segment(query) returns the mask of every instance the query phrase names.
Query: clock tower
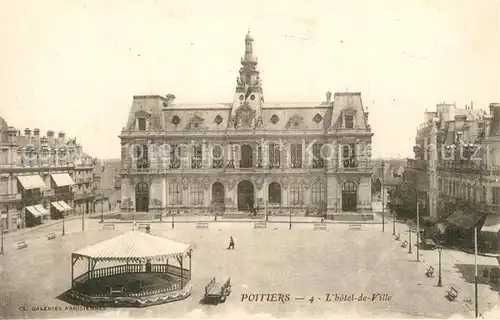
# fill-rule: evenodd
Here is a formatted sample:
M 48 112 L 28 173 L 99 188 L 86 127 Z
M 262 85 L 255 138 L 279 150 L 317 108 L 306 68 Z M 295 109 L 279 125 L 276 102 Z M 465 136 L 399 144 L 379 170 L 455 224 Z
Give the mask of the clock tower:
M 249 31 L 245 38 L 245 51 L 244 55 L 241 59 L 241 67 L 239 71 L 231 115 L 231 120 L 229 124 L 230 128 L 241 129 L 257 129 L 262 127 L 261 107 L 264 101 L 261 81 L 257 67 L 258 62 L 253 50 L 253 38 Z

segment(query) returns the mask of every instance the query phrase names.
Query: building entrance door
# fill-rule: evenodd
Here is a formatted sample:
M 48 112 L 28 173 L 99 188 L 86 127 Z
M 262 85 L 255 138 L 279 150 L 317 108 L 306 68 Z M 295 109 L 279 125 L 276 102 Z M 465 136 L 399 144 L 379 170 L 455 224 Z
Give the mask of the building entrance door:
M 238 185 L 238 211 L 250 211 L 253 209 L 254 203 L 254 187 L 253 185 L 250 181 L 246 180 L 242 180 Z
M 136 212 L 148 212 L 149 206 L 149 186 L 147 183 L 143 182 L 139 182 L 136 186 Z
M 351 181 L 346 181 L 342 186 L 342 211 L 345 212 L 357 212 L 357 187 L 355 183 Z

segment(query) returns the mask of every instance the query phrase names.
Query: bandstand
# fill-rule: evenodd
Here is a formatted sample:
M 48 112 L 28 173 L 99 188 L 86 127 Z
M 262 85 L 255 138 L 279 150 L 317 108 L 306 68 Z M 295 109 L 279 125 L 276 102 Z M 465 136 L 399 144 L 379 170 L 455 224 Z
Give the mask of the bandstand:
M 192 250 L 191 246 L 139 231 L 131 231 L 72 253 L 71 282 L 70 298 L 77 303 L 88 306 L 113 307 L 141 307 L 181 300 L 190 296 L 191 286 L 191 258 Z M 75 278 L 74 277 L 75 265 L 82 260 L 87 261 L 87 271 Z M 102 267 L 97 269 L 98 262 Z

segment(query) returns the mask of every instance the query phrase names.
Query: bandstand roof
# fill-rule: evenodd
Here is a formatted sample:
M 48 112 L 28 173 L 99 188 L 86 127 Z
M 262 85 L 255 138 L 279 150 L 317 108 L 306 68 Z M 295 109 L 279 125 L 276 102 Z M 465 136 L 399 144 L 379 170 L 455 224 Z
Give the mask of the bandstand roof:
M 139 231 L 129 231 L 118 236 L 79 250 L 72 254 L 75 255 L 93 259 L 99 261 L 134 261 L 147 259 L 156 260 L 161 260 L 170 258 L 180 256 L 191 249 L 191 245 L 181 243 L 171 240 Z

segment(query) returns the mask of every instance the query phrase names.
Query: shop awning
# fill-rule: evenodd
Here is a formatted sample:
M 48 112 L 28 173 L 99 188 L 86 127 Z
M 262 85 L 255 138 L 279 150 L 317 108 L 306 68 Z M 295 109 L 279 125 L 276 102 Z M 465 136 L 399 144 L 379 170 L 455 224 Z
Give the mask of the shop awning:
M 74 185 L 74 183 L 72 179 L 69 175 L 68 173 L 59 173 L 57 174 L 51 174 L 51 176 L 53 180 L 57 187 L 62 187 Z
M 27 175 L 25 176 L 17 176 L 17 178 L 20 183 L 25 190 L 35 189 L 37 188 L 42 189 L 46 189 L 48 188 L 45 184 L 42 179 L 39 175 Z
M 66 210 L 57 202 L 53 202 L 50 204 L 60 212 L 64 212 Z
M 27 205 L 26 210 L 35 217 L 39 217 L 43 214 L 37 210 L 36 210 L 34 206 L 28 206 Z
M 58 203 L 64 210 L 65 211 L 70 211 L 74 209 L 70 206 L 64 201 L 58 201 Z
M 500 215 L 488 215 L 484 224 L 481 230 L 482 231 L 496 232 L 500 232 Z
M 41 204 L 36 204 L 38 205 L 34 205 L 34 208 L 39 212 L 40 212 L 42 216 L 48 215 L 49 213 L 49 211 L 44 208 Z

